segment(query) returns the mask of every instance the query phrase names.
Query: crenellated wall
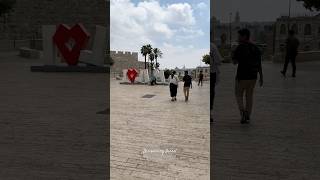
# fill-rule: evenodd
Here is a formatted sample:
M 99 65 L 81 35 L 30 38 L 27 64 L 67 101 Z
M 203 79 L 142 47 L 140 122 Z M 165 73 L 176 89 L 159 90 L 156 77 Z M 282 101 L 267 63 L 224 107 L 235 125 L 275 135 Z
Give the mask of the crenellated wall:
M 93 34 L 95 25 L 101 25 L 106 26 L 107 16 L 107 4 L 105 0 L 35 0 L 17 0 L 15 5 L 14 10 L 9 16 L 6 24 L 1 23 L 0 26 L 1 26 L 0 30 L 2 35 L 0 37 L 2 39 L 30 39 L 35 38 L 39 39 L 42 35 L 41 30 L 41 25 L 51 25 L 63 23 L 65 24 L 72 25 L 76 23 L 83 23 L 86 28 Z
M 138 61 L 138 52 L 133 52 L 115 51 L 110 51 L 110 55 L 113 60 L 114 63 L 112 67 L 111 68 L 111 73 L 118 75 L 121 75 L 123 69 L 133 68 L 140 69 L 144 69 L 144 62 L 142 61 Z

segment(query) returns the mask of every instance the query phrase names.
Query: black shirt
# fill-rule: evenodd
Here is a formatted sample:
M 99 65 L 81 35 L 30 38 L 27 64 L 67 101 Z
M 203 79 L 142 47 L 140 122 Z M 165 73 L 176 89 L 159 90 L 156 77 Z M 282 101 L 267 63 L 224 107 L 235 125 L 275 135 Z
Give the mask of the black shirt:
M 190 87 L 192 83 L 192 79 L 191 76 L 187 75 L 186 74 L 183 78 L 184 83 L 184 87 Z
M 261 68 L 261 52 L 259 48 L 255 45 L 251 43 L 241 43 L 236 49 L 233 55 L 233 60 L 235 60 L 238 64 L 236 79 L 239 80 L 252 80 L 257 79 L 257 74 Z
M 200 74 L 199 77 L 200 80 L 204 79 L 203 78 L 203 74 Z
M 299 44 L 300 44 L 298 39 L 294 37 L 289 37 L 286 41 L 286 50 L 288 55 L 297 55 L 298 51 Z

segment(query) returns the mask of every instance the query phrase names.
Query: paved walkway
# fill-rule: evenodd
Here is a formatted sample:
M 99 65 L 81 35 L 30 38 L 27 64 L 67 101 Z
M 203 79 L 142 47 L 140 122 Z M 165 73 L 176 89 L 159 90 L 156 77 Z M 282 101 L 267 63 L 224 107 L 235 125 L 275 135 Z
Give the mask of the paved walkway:
M 217 95 L 215 105 L 215 121 L 213 125 L 213 129 L 214 137 L 212 141 L 214 149 L 213 160 L 213 167 L 214 179 L 219 180 L 236 180 L 240 179 L 251 180 L 275 179 L 302 180 L 315 180 L 320 179 L 320 103 L 320 63 L 309 63 L 297 64 L 298 71 L 296 80 L 290 77 L 285 79 L 280 76 L 281 65 L 268 63 L 264 64 L 265 84 L 263 88 L 256 88 L 255 105 L 252 118 L 252 123 L 249 125 L 240 125 L 239 120 L 239 115 L 234 96 L 234 76 L 235 68 L 230 64 L 222 66 L 222 71 L 221 82 L 217 88 Z
M 29 180 L 44 179 L 49 180 L 64 179 L 85 180 L 106 179 L 107 152 L 105 139 L 107 138 L 106 123 L 107 116 L 95 113 L 106 109 L 107 97 L 107 74 L 66 73 L 34 73 L 30 72 L 30 66 L 42 62 L 38 60 L 28 59 L 23 59 L 17 56 L 17 52 L 10 53 L 0 53 L 0 83 L 1 83 L 0 94 L 0 180 Z
M 118 81 L 111 81 L 111 179 L 128 180 L 142 179 L 151 180 L 161 179 L 164 180 L 208 180 L 210 172 L 209 163 L 209 148 L 210 144 L 209 119 L 209 83 L 205 83 L 203 87 L 194 86 L 191 92 L 190 100 L 187 104 L 184 100 L 181 83 L 178 92 L 178 102 L 170 102 L 169 90 L 169 86 L 120 85 Z M 151 98 L 142 98 L 145 94 L 156 95 Z M 165 150 L 170 150 L 162 155 L 161 150 Z

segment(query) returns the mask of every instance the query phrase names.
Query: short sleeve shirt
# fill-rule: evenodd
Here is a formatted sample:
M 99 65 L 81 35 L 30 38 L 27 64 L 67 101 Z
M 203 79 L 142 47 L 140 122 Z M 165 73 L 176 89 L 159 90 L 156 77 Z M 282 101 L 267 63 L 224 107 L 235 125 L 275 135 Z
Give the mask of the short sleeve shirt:
M 192 80 L 191 76 L 187 75 L 186 74 L 183 78 L 184 83 L 184 87 L 190 87 L 192 82 Z

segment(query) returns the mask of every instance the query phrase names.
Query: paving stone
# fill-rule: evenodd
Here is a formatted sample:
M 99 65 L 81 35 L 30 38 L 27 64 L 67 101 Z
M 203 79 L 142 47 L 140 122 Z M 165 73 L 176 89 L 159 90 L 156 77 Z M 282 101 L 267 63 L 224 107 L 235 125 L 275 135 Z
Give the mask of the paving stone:
M 223 179 L 262 179 L 320 179 L 320 145 L 319 141 L 320 135 L 320 109 L 319 105 L 320 99 L 320 81 L 319 76 L 320 62 L 300 63 L 297 64 L 297 78 L 293 78 L 289 77 L 285 78 L 281 77 L 280 72 L 282 65 L 278 64 L 274 64 L 266 62 L 263 66 L 265 79 L 265 84 L 263 88 L 256 87 L 252 120 L 250 125 L 240 125 L 240 119 L 234 95 L 234 81 L 235 67 L 229 63 L 222 66 L 220 83 L 217 87 L 215 104 L 214 108 L 215 116 L 212 128 L 213 136 L 211 140 L 213 144 L 213 152 L 212 156 L 213 168 L 213 178 L 218 180 Z M 288 74 L 291 73 L 290 68 Z
M 111 107 L 110 111 L 111 123 L 111 166 L 119 164 L 116 168 L 121 168 L 122 171 L 110 169 L 113 179 L 149 179 L 178 180 L 192 179 L 205 180 L 209 179 L 210 168 L 209 163 L 209 140 L 210 136 L 209 127 L 209 82 L 204 83 L 203 87 L 194 86 L 191 90 L 190 101 L 186 103 L 183 96 L 182 83 L 179 85 L 177 102 L 170 102 L 169 86 L 128 86 L 119 84 L 120 81 L 111 81 Z M 157 150 L 176 149 L 176 153 L 162 155 L 162 153 L 143 154 L 144 149 Z M 150 99 L 141 97 L 147 94 L 156 95 Z
M 107 103 L 107 82 L 105 74 L 76 73 L 34 73 L 30 72 L 30 66 L 38 63 L 41 64 L 41 60 L 29 59 L 23 59 L 18 56 L 18 52 L 11 52 L 9 53 L 0 53 L 0 66 L 1 64 L 0 79 L 1 84 L 0 93 L 0 165 L 0 179 L 8 180 L 63 179 L 94 179 L 98 180 L 106 179 L 107 150 L 106 145 L 107 134 L 106 127 L 106 123 L 107 115 L 96 114 L 97 111 L 106 109 Z

